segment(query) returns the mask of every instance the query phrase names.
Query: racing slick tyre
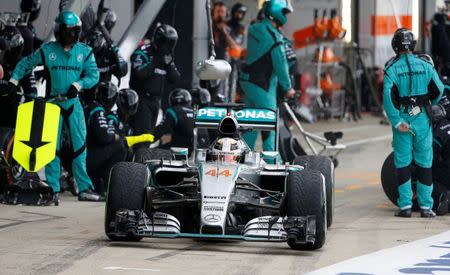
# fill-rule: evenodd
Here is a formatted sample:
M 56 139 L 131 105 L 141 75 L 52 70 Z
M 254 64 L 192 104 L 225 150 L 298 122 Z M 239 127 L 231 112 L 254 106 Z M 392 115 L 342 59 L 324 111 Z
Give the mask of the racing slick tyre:
M 288 231 L 288 244 L 292 249 L 299 250 L 314 250 L 319 249 L 324 246 L 327 228 L 327 221 L 325 190 L 325 180 L 321 173 L 317 171 L 306 169 L 308 170 L 296 171 L 292 171 L 288 174 L 286 189 L 286 200 L 285 198 L 287 215 L 289 217 L 314 215 L 316 218 L 316 227 L 315 240 L 314 244 L 308 243 L 298 243 L 295 232 Z
M 294 159 L 294 164 L 303 166 L 305 169 L 309 169 L 319 171 L 325 178 L 326 193 L 327 213 L 327 226 L 329 227 L 332 225 L 334 213 L 335 203 L 335 167 L 333 161 L 329 157 L 325 156 L 316 156 L 306 155 L 304 156 L 299 156 Z
M 145 163 L 146 161 L 153 160 L 159 160 L 163 159 L 164 160 L 168 160 L 172 159 L 172 155 L 170 151 L 165 149 L 155 148 L 139 148 L 135 153 L 133 158 L 133 162 L 141 163 Z
M 381 172 L 381 179 L 382 187 L 384 192 L 388 198 L 393 204 L 397 206 L 398 192 L 397 172 L 394 163 L 394 153 L 392 152 L 386 159 L 383 164 Z M 419 209 L 415 190 L 416 186 L 414 170 L 414 165 L 412 165 L 412 187 L 414 196 L 413 197 L 413 210 L 416 211 Z
M 109 239 L 115 241 L 138 241 L 142 239 L 142 237 L 133 236 L 119 237 L 112 234 L 114 229 L 114 224 L 112 224 L 115 219 L 116 211 L 121 209 L 136 210 L 140 210 L 144 209 L 146 190 L 149 178 L 149 173 L 147 168 L 144 164 L 128 162 L 119 162 L 111 169 L 109 186 L 107 193 L 107 199 L 105 209 L 105 232 Z

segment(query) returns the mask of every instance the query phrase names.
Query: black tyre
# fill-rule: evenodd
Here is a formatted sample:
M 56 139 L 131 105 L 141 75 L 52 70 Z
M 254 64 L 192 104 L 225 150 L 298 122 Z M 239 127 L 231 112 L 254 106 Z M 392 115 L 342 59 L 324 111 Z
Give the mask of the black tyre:
M 162 159 L 165 160 L 169 160 L 173 157 L 170 151 L 165 149 L 155 148 L 139 148 L 135 153 L 133 158 L 133 162 L 141 163 L 145 163 L 146 161 L 153 160 L 158 160 Z
M 317 171 L 306 169 L 308 170 L 296 171 L 290 172 L 287 179 L 286 194 L 286 210 L 288 216 L 305 216 L 312 215 L 316 216 L 316 227 L 315 244 L 310 243 L 302 244 L 296 243 L 296 238 L 290 238 L 288 232 L 288 244 L 292 249 L 301 250 L 312 250 L 319 249 L 324 245 L 325 241 L 327 227 L 326 220 L 325 182 L 321 173 Z
M 383 164 L 381 174 L 381 179 L 382 187 L 384 192 L 388 198 L 394 205 L 398 206 L 397 201 L 399 195 L 398 192 L 398 187 L 397 172 L 394 163 L 394 153 L 392 152 L 386 159 Z M 413 210 L 417 210 L 419 209 L 415 191 L 416 187 L 416 184 L 414 172 L 414 165 L 412 168 L 412 186 L 414 195 L 413 198 Z
M 329 157 L 325 156 L 299 156 L 294 160 L 294 164 L 303 166 L 307 169 L 315 170 L 320 172 L 325 178 L 326 193 L 327 213 L 327 226 L 330 227 L 333 222 L 335 203 L 335 168 L 333 161 Z
M 105 232 L 109 239 L 116 241 L 138 241 L 142 239 L 142 237 L 131 236 L 127 237 L 118 237 L 111 234 L 113 229 L 116 212 L 121 209 L 138 210 L 143 210 L 144 208 L 146 188 L 149 180 L 149 174 L 148 170 L 144 164 L 127 162 L 119 162 L 111 169 L 109 186 L 107 193 L 107 199 L 105 209 Z

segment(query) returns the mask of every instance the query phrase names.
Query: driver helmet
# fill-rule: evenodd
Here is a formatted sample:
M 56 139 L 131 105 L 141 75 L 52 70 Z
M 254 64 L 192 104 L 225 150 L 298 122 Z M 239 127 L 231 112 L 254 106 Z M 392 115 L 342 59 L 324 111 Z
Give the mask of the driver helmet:
M 244 151 L 241 144 L 240 144 L 239 140 L 232 138 L 226 137 L 218 138 L 213 145 L 211 152 L 210 153 L 212 161 L 221 161 L 227 163 L 238 163 L 241 161 Z

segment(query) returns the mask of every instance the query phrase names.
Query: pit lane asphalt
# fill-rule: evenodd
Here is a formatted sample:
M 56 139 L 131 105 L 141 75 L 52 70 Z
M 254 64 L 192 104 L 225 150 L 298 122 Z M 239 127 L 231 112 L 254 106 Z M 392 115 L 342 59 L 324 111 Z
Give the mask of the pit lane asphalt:
M 391 150 L 389 134 L 390 127 L 378 125 L 375 118 L 368 118 L 358 123 L 320 123 L 313 125 L 307 125 L 308 131 L 317 132 L 333 129 L 345 131 L 344 143 L 352 145 L 340 156 L 340 166 L 336 171 L 336 208 L 334 224 L 328 232 L 326 245 L 319 251 L 293 251 L 284 243 L 216 242 L 208 242 L 185 239 L 145 239 L 138 243 L 116 243 L 108 241 L 103 233 L 104 204 L 80 202 L 68 194 L 63 195 L 60 206 L 40 207 L 0 205 L 0 274 L 99 274 L 300 274 L 351 258 L 386 248 L 392 247 L 447 231 L 450 227 L 450 216 L 438 217 L 434 219 L 423 219 L 416 217 L 409 219 L 401 219 L 393 217 L 394 207 L 386 198 L 380 185 L 379 173 L 383 160 Z

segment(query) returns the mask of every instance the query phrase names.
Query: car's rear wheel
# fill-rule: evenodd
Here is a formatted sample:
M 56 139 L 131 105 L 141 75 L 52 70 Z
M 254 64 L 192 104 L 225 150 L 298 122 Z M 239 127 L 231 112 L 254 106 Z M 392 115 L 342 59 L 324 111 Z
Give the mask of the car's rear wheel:
M 116 241 L 138 241 L 142 239 L 142 237 L 132 236 L 123 237 L 115 236 L 113 233 L 115 224 L 114 224 L 116 213 L 119 209 L 136 210 L 143 210 L 145 202 L 146 190 L 149 178 L 149 173 L 147 168 L 143 163 L 119 162 L 111 169 L 105 209 L 105 232 L 109 239 Z
M 307 169 L 319 171 L 325 178 L 326 193 L 327 213 L 327 226 L 330 227 L 333 221 L 335 204 L 335 169 L 333 161 L 329 157 L 325 156 L 313 156 L 309 155 L 307 156 L 299 156 L 294 160 L 294 164 L 303 166 Z
M 161 159 L 165 160 L 169 160 L 173 157 L 170 151 L 165 149 L 155 148 L 139 148 L 135 153 L 133 158 L 133 162 L 141 163 L 145 163 L 146 161 L 153 160 L 161 160 Z
M 285 197 L 287 215 L 288 217 L 305 216 L 313 215 L 316 219 L 316 227 L 315 240 L 314 244 L 308 243 L 301 243 L 297 242 L 296 233 L 292 234 L 288 231 L 288 244 L 292 249 L 299 250 L 313 250 L 321 248 L 324 245 L 325 241 L 327 227 L 326 220 L 327 220 L 325 190 L 325 180 L 321 173 L 317 171 L 307 169 L 300 171 L 291 171 L 288 176 L 286 190 L 286 199 Z

